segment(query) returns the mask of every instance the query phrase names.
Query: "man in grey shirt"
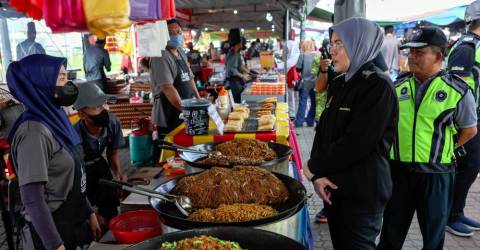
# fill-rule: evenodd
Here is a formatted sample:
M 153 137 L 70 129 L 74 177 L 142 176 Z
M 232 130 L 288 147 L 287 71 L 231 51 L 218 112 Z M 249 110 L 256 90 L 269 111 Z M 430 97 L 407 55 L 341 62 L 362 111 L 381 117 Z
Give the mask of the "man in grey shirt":
M 195 97 L 200 98 L 199 94 L 194 81 L 194 76 L 189 66 L 187 58 L 182 50 L 183 42 L 182 30 L 180 25 L 177 20 L 173 19 L 167 22 L 170 39 L 167 44 L 166 50 L 162 52 L 162 57 L 153 57 L 150 61 L 150 74 L 152 86 L 152 90 L 155 97 L 152 114 L 153 122 L 157 125 L 159 136 L 167 134 L 182 123 L 179 117 L 182 109 L 181 104 L 181 100 Z
M 385 35 L 384 40 L 381 51 L 384 56 L 385 61 L 387 65 L 392 81 L 393 81 L 397 78 L 399 71 L 399 64 L 398 60 L 399 56 L 399 43 L 393 32 L 394 31 L 393 26 L 385 26 Z
M 104 91 L 106 82 L 106 75 L 103 69 L 104 68 L 109 72 L 111 69 L 111 63 L 108 52 L 104 49 L 105 45 L 105 40 L 101 39 L 97 39 L 95 46 L 88 44 L 84 54 L 84 66 L 85 76 L 87 81 L 97 81 L 97 85 L 99 85 Z

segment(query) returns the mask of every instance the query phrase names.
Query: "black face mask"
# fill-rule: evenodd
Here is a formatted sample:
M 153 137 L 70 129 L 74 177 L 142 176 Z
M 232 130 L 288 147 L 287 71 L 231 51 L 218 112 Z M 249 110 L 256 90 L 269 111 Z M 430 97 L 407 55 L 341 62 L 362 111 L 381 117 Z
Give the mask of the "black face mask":
M 89 117 L 93 122 L 95 126 L 100 127 L 107 127 L 109 124 L 109 115 L 107 110 L 103 110 L 100 114 L 92 116 L 89 116 Z
M 57 86 L 55 87 L 55 91 L 56 97 L 54 97 L 54 103 L 59 106 L 69 106 L 73 105 L 76 100 L 78 96 L 78 88 L 74 85 L 72 81 L 68 81 L 64 86 Z

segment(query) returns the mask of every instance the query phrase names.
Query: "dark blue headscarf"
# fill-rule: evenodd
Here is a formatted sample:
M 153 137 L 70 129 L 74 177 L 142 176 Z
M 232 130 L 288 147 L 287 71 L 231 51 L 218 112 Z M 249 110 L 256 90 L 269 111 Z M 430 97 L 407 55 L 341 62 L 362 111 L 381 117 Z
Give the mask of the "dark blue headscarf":
M 72 152 L 74 147 L 80 143 L 80 139 L 70 122 L 63 108 L 54 103 L 54 98 L 55 88 L 60 69 L 66 62 L 66 58 L 55 57 L 46 55 L 36 54 L 24 58 L 20 61 L 12 62 L 9 66 L 7 72 L 7 82 L 10 92 L 16 99 L 25 105 L 26 110 L 16 121 L 10 132 L 9 141 L 11 142 L 15 133 L 17 128 L 25 121 L 36 121 L 41 123 L 47 127 L 51 132 L 56 140 L 69 151 Z

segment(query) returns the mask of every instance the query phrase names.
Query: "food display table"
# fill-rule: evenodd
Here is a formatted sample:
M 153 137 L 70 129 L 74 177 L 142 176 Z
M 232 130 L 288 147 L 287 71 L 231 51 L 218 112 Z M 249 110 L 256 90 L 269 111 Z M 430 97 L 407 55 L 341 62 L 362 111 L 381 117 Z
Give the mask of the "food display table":
M 186 147 L 194 145 L 215 142 L 222 142 L 242 138 L 257 139 L 263 141 L 271 141 L 286 145 L 289 145 L 289 140 L 290 130 L 288 116 L 288 104 L 279 102 L 277 105 L 276 118 L 277 116 L 275 131 L 268 132 L 246 133 L 238 132 L 240 133 L 225 133 L 222 135 L 219 134 L 213 122 L 210 122 L 209 126 L 210 130 L 209 134 L 192 136 L 185 133 L 185 126 L 182 124 L 166 136 L 164 140 Z M 161 161 L 165 161 L 170 157 L 174 156 L 174 152 L 164 150 L 161 157 Z

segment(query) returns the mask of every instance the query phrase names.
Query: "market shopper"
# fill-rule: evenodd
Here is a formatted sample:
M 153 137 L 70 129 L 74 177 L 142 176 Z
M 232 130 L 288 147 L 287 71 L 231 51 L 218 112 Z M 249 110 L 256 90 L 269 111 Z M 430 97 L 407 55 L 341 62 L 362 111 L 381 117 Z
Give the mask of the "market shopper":
M 209 45 L 209 49 L 207 51 L 208 56 L 209 60 L 214 61 L 218 61 L 219 59 L 219 54 L 218 50 L 217 50 L 212 42 Z
M 393 82 L 396 79 L 399 73 L 399 60 L 398 62 L 399 54 L 399 43 L 397 39 L 394 34 L 393 35 L 394 30 L 393 26 L 389 25 L 384 27 L 384 34 L 385 32 L 384 42 L 382 46 L 382 50 L 381 50 L 388 68 L 388 71 Z
M 416 211 L 424 243 L 423 250 L 442 249 L 444 240 L 449 208 L 452 196 L 455 167 L 452 161 L 455 148 L 463 145 L 477 133 L 477 118 L 475 101 L 471 92 L 465 82 L 457 76 L 441 70 L 441 66 L 444 56 L 447 40 L 440 28 L 426 27 L 416 31 L 411 41 L 403 45 L 401 49 L 410 48 L 408 61 L 411 73 L 401 75 L 395 83 L 395 89 L 398 97 L 399 111 L 398 132 L 395 137 L 395 142 L 390 155 L 390 161 L 393 183 L 393 192 L 384 214 L 384 224 L 378 249 L 392 250 L 401 249 Z
M 299 101 L 298 108 L 296 116 L 294 123 L 297 128 L 303 126 L 305 121 L 309 127 L 313 127 L 315 123 L 316 102 L 314 86 L 316 81 L 316 75 L 311 73 L 312 65 L 316 57 L 321 55 L 315 51 L 315 43 L 311 40 L 304 40 L 302 44 L 301 54 L 296 65 L 297 71 L 301 72 L 301 80 L 298 87 L 299 93 Z M 306 117 L 307 102 L 310 98 L 310 108 Z
M 188 61 L 190 65 L 190 68 L 193 73 L 195 78 L 195 82 L 202 79 L 201 61 L 202 59 L 201 55 L 199 51 L 194 49 L 192 41 L 187 44 L 189 51 L 187 54 Z
M 449 218 L 446 230 L 458 236 L 472 236 L 474 231 L 480 230 L 480 222 L 464 215 L 464 210 L 468 193 L 470 188 L 477 178 L 480 168 L 480 134 L 478 134 L 464 145 L 466 154 L 457 155 L 457 165 L 455 177 L 453 199 Z M 463 78 L 467 83 L 474 96 L 477 105 L 476 110 L 478 116 L 479 90 L 480 59 L 475 56 L 480 53 L 480 1 L 478 0 L 471 4 L 466 8 L 465 19 L 467 22 L 467 32 L 459 38 L 450 51 L 448 59 L 448 64 L 447 68 L 450 72 Z M 477 132 L 480 127 L 478 120 L 477 122 Z
M 36 36 L 36 32 L 35 23 L 30 21 L 27 25 L 27 39 L 24 41 L 18 44 L 16 50 L 17 56 L 17 60 L 20 60 L 27 56 L 35 54 L 46 54 L 45 50 L 44 49 L 41 44 L 35 42 Z
M 24 249 L 60 249 L 75 250 L 77 246 L 83 246 L 90 243 L 92 238 L 98 239 L 100 232 L 96 216 L 84 193 L 86 188 L 85 176 L 83 168 L 83 155 L 80 139 L 70 122 L 62 106 L 71 106 L 77 97 L 78 91 L 75 85 L 71 82 L 67 82 L 67 73 L 65 69 L 66 59 L 44 55 L 31 55 L 17 62 L 10 63 L 7 73 L 7 81 L 9 89 L 13 96 L 25 105 L 27 109 L 17 120 L 12 128 L 9 138 L 11 145 L 11 155 L 19 183 L 21 200 L 24 206 L 26 225 L 22 234 Z
M 287 77 L 287 98 L 289 113 L 290 118 L 294 118 L 296 114 L 296 106 L 298 98 L 298 94 L 295 90 L 295 86 L 300 79 L 296 67 L 300 53 L 299 47 L 292 40 L 288 40 L 285 45 L 283 51 L 283 55 L 287 63 L 286 62 L 287 69 L 286 67 Z
M 226 80 L 228 85 L 232 92 L 233 98 L 236 103 L 241 103 L 241 95 L 245 87 L 245 83 L 251 79 L 249 75 L 243 72 L 245 69 L 243 63 L 242 54 L 241 56 L 240 52 L 244 47 L 244 38 L 240 37 L 240 33 L 238 29 L 230 29 L 229 39 L 230 49 L 226 57 L 226 61 L 225 65 L 226 69 Z
M 105 50 L 105 39 L 97 39 L 94 46 L 88 43 L 87 47 L 85 50 L 83 58 L 83 63 L 85 75 L 87 81 L 95 81 L 98 86 L 105 91 L 107 78 L 104 69 L 105 68 L 109 73 L 111 69 L 111 63 L 108 51 Z
M 331 27 L 331 44 L 330 51 L 336 72 L 344 73 L 334 79 L 328 90 L 328 102 L 318 124 L 310 158 L 304 169 L 306 175 L 313 183 L 316 192 L 324 200 L 332 242 L 335 249 L 375 249 L 375 240 L 381 229 L 383 211 L 391 193 L 391 178 L 388 163 L 388 155 L 394 135 L 397 116 L 397 104 L 391 80 L 375 66 L 372 62 L 379 52 L 383 39 L 382 33 L 378 25 L 364 18 L 351 18 Z
M 87 82 L 79 85 L 79 94 L 77 99 L 73 106 L 76 109 L 81 120 L 74 125 L 76 131 L 80 137 L 85 155 L 84 159 L 85 165 L 87 188 L 87 196 L 92 205 L 98 207 L 98 213 L 105 219 L 106 225 L 114 217 L 118 214 L 119 199 L 117 190 L 114 188 L 102 186 L 98 184 L 99 179 L 116 180 L 124 180 L 127 178 L 122 175 L 120 167 L 119 149 L 124 145 L 123 135 L 119 119 L 114 115 L 108 112 L 106 105 L 107 97 L 99 87 L 94 82 Z M 105 152 L 107 159 L 102 156 Z
M 175 18 L 167 21 L 170 39 L 167 43 L 166 51 L 162 51 L 162 57 L 152 57 L 150 60 L 150 74 L 152 86 L 152 90 L 155 98 L 152 113 L 152 118 L 158 129 L 159 137 L 163 139 L 163 135 L 167 134 L 180 125 L 182 121 L 179 117 L 182 109 L 181 104 L 181 100 L 195 97 L 200 98 L 194 79 L 194 75 L 190 69 L 187 58 L 181 48 L 183 47 L 183 40 L 182 29 L 179 23 Z

